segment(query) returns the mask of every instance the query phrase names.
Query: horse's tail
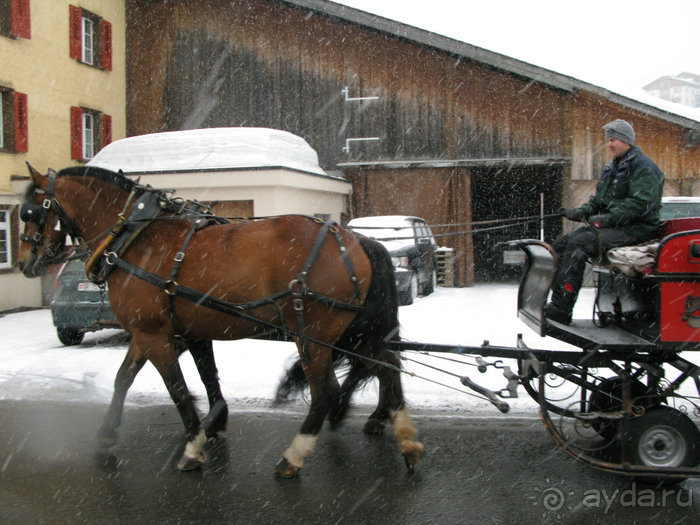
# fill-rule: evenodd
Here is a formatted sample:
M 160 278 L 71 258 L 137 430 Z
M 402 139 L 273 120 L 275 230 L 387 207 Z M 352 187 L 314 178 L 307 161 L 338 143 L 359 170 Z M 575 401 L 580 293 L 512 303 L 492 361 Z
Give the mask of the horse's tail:
M 364 307 L 351 323 L 335 345 L 339 348 L 360 353 L 368 349 L 370 357 L 377 357 L 384 349 L 384 341 L 399 338 L 399 326 L 398 315 L 399 299 L 395 281 L 394 270 L 390 255 L 382 244 L 372 239 L 358 235 L 359 242 L 369 259 L 372 267 L 372 278 Z M 350 370 L 347 375 L 339 405 L 334 411 L 334 419 L 340 421 L 347 411 L 352 393 L 367 382 L 373 375 L 370 368 L 362 359 L 336 350 L 333 356 L 335 369 L 350 364 Z M 283 402 L 304 390 L 308 384 L 298 357 L 287 370 L 277 387 L 276 402 Z

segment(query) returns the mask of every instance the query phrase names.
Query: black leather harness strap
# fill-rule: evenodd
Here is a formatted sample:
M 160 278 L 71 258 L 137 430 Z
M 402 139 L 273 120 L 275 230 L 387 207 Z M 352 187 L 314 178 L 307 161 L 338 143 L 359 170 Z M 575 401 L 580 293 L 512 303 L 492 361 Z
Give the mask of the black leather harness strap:
M 307 299 L 319 302 L 333 308 L 339 308 L 359 313 L 364 308 L 361 304 L 349 304 L 308 289 L 306 280 L 320 252 L 329 232 L 333 233 L 338 245 L 351 282 L 354 288 L 355 302 L 361 301 L 361 292 L 352 262 L 342 241 L 336 223 L 327 220 L 323 225 L 309 255 L 297 276 L 289 285 L 288 289 L 252 302 L 242 303 L 233 303 L 212 297 L 205 292 L 177 283 L 177 276 L 188 245 L 198 228 L 197 224 L 193 223 L 180 251 L 176 255 L 169 279 L 165 279 L 122 258 L 115 252 L 108 252 L 105 259 L 108 266 L 116 267 L 165 291 L 170 296 L 170 312 L 174 330 L 176 331 L 176 315 L 174 305 L 174 297 L 179 297 L 223 313 L 237 316 L 273 329 L 291 333 L 286 327 L 262 320 L 244 312 L 265 306 L 277 305 L 277 301 L 289 295 L 293 295 L 293 305 L 298 321 L 298 332 L 293 334 L 299 338 L 303 362 L 308 362 L 309 358 L 303 312 L 304 308 L 303 299 Z

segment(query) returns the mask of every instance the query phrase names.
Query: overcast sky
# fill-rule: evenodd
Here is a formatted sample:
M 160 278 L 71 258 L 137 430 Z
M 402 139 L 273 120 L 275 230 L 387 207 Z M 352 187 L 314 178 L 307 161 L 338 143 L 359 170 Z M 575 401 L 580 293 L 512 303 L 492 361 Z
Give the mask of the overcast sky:
M 677 74 L 684 71 L 700 74 L 700 0 L 332 0 L 342 4 L 425 29 L 588 82 L 624 94 L 632 94 L 660 76 Z

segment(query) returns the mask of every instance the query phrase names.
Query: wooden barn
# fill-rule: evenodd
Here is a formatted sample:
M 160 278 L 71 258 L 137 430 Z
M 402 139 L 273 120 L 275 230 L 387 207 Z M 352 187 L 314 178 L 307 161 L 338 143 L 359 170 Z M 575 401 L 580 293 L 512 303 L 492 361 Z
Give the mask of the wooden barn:
M 439 234 L 472 230 L 471 223 L 501 218 L 547 215 L 566 205 L 577 205 L 592 192 L 606 157 L 601 126 L 618 117 L 634 123 L 639 143 L 667 174 L 666 194 L 700 194 L 700 123 L 606 91 L 602 88 L 442 36 L 322 0 L 127 0 L 127 135 L 196 128 L 238 126 L 277 128 L 302 136 L 318 153 L 321 167 L 329 174 L 345 177 L 354 184 L 350 216 L 385 214 L 417 215 L 427 219 Z M 519 227 L 440 237 L 440 244 L 455 248 L 455 281 L 458 286 L 509 275 L 495 244 L 504 239 L 540 236 L 540 224 L 535 221 Z M 551 241 L 562 229 L 562 219 L 544 220 L 544 237 Z

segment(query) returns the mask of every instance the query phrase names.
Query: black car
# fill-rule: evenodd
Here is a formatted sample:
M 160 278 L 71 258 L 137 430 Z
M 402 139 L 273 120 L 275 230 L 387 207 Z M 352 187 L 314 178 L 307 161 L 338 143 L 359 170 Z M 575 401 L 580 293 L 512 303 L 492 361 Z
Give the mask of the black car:
M 85 332 L 100 330 L 104 328 L 120 328 L 110 307 L 107 286 L 101 287 L 89 281 L 84 272 L 85 267 L 83 262 L 79 260 L 73 260 L 66 263 L 59 272 L 56 278 L 56 289 L 51 307 L 53 321 L 59 340 L 66 345 L 76 345 L 82 342 Z
M 436 259 L 435 255 L 438 248 L 430 228 L 424 219 L 412 216 L 374 216 L 357 218 L 350 220 L 348 226 L 352 231 L 378 240 L 386 247 L 392 257 L 401 305 L 410 305 L 418 295 L 423 296 L 431 294 L 437 285 Z

